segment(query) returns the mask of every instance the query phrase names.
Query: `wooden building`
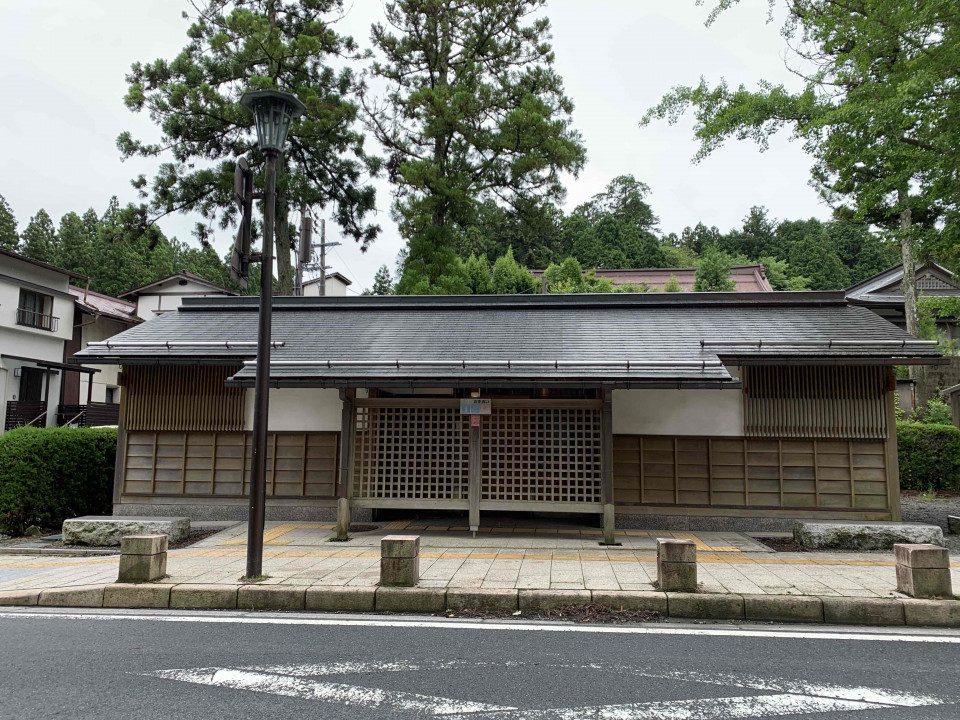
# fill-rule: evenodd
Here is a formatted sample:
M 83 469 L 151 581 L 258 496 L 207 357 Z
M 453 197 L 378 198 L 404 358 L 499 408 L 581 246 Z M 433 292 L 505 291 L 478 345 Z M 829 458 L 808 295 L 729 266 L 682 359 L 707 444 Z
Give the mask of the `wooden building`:
M 892 365 L 941 362 L 936 348 L 911 336 L 864 307 L 850 306 L 842 293 L 757 293 L 276 298 L 274 304 L 267 491 L 269 518 L 334 518 L 337 506 L 359 518 L 380 507 L 464 511 L 475 528 L 488 511 L 578 512 L 602 516 L 608 541 L 620 526 L 696 517 L 725 523 L 746 518 L 786 522 L 793 517 L 900 519 Z M 195 517 L 245 517 L 250 468 L 257 298 L 186 298 L 180 308 L 79 353 L 83 362 L 122 364 L 121 432 L 114 500 L 116 514 L 189 514 Z

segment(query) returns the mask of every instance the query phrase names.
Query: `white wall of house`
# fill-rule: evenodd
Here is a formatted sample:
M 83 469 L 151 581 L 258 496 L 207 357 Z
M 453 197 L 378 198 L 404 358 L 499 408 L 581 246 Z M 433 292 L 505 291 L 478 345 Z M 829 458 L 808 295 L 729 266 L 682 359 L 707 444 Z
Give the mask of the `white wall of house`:
M 329 431 L 338 432 L 341 428 L 341 419 L 342 403 L 339 397 L 339 391 L 335 389 L 307 388 L 273 388 L 270 392 L 268 425 L 270 431 L 321 432 Z M 254 402 L 254 391 L 248 388 L 245 392 L 245 430 L 253 430 Z
M 742 392 L 738 389 L 636 389 L 636 390 L 613 390 L 613 433 L 620 434 L 687 436 L 743 436 L 744 429 Z
M 137 315 L 145 321 L 151 320 L 165 313 L 178 309 L 184 297 L 199 297 L 222 296 L 226 293 L 215 290 L 204 284 L 183 278 L 174 277 L 163 283 L 153 286 L 137 296 Z
M 93 365 L 84 363 L 84 366 L 101 370 L 93 376 L 82 372 L 80 380 L 79 402 L 85 405 L 87 397 L 87 387 L 91 377 L 93 384 L 91 401 L 101 403 L 107 401 L 107 388 L 113 388 L 113 402 L 119 402 L 120 391 L 118 379 L 121 366 L 115 365 Z M 81 348 L 86 348 L 90 342 L 103 341 L 115 336 L 130 328 L 127 324 L 100 316 L 93 318 L 85 316 L 86 323 L 81 330 Z
M 326 279 L 325 290 L 326 296 L 346 296 L 348 285 L 335 276 L 331 276 Z M 320 296 L 320 285 L 319 281 L 314 281 L 303 284 L 303 296 Z

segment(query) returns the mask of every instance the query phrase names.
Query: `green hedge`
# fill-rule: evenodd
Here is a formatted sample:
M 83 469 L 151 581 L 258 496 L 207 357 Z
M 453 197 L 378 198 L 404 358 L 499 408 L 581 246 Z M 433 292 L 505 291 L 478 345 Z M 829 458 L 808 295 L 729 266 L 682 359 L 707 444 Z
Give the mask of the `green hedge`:
M 0 531 L 21 535 L 26 526 L 57 527 L 66 518 L 89 514 L 110 514 L 117 439 L 117 430 L 113 428 L 19 428 L 0 437 Z
M 905 422 L 899 422 L 897 428 L 900 481 L 901 489 L 927 490 L 960 489 L 960 429 L 952 425 Z

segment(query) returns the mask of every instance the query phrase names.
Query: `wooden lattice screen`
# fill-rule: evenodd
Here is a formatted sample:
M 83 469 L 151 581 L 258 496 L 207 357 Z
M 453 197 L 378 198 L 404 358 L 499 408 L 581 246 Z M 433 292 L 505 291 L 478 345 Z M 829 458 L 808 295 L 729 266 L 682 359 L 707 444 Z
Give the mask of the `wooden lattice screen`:
M 602 501 L 601 488 L 601 412 L 597 409 L 541 408 L 494 408 L 492 415 L 483 418 L 481 441 L 481 501 L 598 503 Z
M 240 367 L 214 366 L 125 366 L 123 373 L 126 430 L 177 431 L 242 431 L 244 427 L 244 389 L 224 386 L 225 380 L 238 371 Z
M 745 433 L 748 437 L 866 439 L 883 439 L 887 437 L 885 397 L 885 369 L 880 366 L 748 366 L 742 368 Z
M 459 407 L 358 407 L 356 411 L 356 427 L 354 473 L 354 497 L 377 499 L 463 500 L 468 497 L 469 453 L 469 417 L 460 414 Z

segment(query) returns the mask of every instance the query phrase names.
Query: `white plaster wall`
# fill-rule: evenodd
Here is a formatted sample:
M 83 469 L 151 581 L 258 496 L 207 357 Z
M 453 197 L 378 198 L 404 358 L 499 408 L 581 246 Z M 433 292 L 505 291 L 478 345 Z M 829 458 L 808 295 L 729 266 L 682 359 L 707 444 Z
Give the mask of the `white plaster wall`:
M 613 395 L 613 433 L 618 434 L 666 435 L 675 436 L 742 436 L 744 431 L 742 393 L 739 389 L 638 389 L 634 390 L 614 390 Z
M 93 386 L 91 398 L 92 402 L 106 402 L 106 387 L 116 387 L 115 402 L 119 402 L 120 391 L 118 381 L 120 366 L 116 365 L 95 365 L 84 363 L 85 367 L 100 369 L 100 373 L 90 375 L 83 372 L 80 376 L 80 383 L 79 400 L 80 404 L 86 404 L 88 379 L 93 378 Z M 92 323 L 84 326 L 81 332 L 81 345 L 84 350 L 90 342 L 106 340 L 119 334 L 130 327 L 125 324 L 99 316 Z M 88 316 L 87 322 L 93 319 Z
M 181 285 L 181 278 L 173 278 L 167 282 L 150 288 L 147 292 L 139 294 L 137 298 L 137 315 L 144 320 L 151 320 L 160 315 L 179 308 L 184 297 L 195 297 L 224 296 L 225 293 L 212 290 L 209 286 L 187 280 Z
M 336 277 L 327 278 L 325 290 L 327 296 L 346 296 L 348 286 Z M 311 282 L 304 285 L 303 292 L 303 296 L 319 296 L 320 292 L 320 286 L 319 282 Z
M 275 388 L 270 391 L 268 426 L 270 431 L 290 431 L 301 432 L 340 431 L 342 405 L 338 389 L 302 388 Z M 248 388 L 245 392 L 245 429 L 253 430 L 254 400 L 254 391 Z
M 11 329 L 24 336 L 33 336 L 57 339 L 61 342 L 72 338 L 74 317 L 74 301 L 72 296 L 53 295 L 53 304 L 52 315 L 58 318 L 58 326 L 55 332 L 16 324 L 17 311 L 20 300 L 20 290 L 23 286 L 15 280 L 10 280 L 5 277 L 0 277 L 0 327 Z M 65 293 L 66 283 L 37 282 L 45 279 L 36 277 L 36 273 L 18 273 L 16 277 L 32 283 L 46 287 L 54 287 L 59 291 L 61 284 Z M 0 274 L 11 275 L 26 264 L 16 263 L 21 267 L 6 265 L 0 268 Z M 25 288 L 29 290 L 34 290 L 33 286 Z M 62 362 L 62 351 L 58 359 Z M 4 352 L 15 352 L 4 349 Z

